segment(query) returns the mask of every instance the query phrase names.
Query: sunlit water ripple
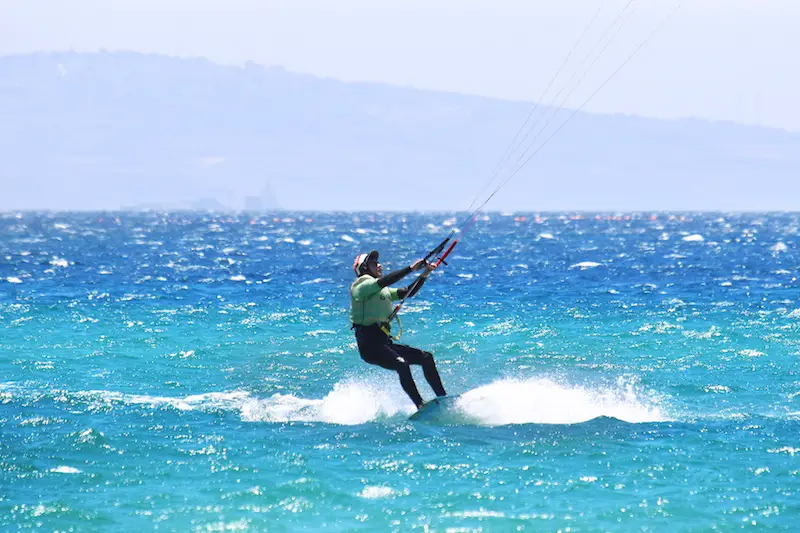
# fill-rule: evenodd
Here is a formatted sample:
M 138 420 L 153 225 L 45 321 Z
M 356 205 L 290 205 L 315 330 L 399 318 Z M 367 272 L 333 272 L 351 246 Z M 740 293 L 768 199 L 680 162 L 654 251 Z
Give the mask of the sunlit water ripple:
M 279 531 L 312 530 L 555 531 L 795 530 L 800 520 L 800 424 L 798 234 L 800 216 L 791 214 L 488 214 L 464 235 L 450 260 L 403 310 L 404 341 L 433 351 L 449 392 L 460 395 L 453 409 L 432 422 L 408 422 L 413 409 L 393 374 L 360 362 L 346 311 L 354 255 L 376 248 L 387 270 L 404 266 L 438 242 L 463 215 L 282 213 L 276 216 L 175 213 L 0 214 L 0 428 L 0 530 L 146 531 Z M 417 371 L 423 396 L 433 395 Z

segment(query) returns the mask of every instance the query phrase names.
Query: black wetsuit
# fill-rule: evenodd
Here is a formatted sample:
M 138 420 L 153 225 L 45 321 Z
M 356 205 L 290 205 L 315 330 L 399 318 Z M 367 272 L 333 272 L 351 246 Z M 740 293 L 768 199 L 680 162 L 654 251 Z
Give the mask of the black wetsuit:
M 353 324 L 360 355 L 365 362 L 398 372 L 401 386 L 417 407 L 421 407 L 424 403 L 416 385 L 408 365 L 418 365 L 422 366 L 425 378 L 437 396 L 446 396 L 432 353 L 402 344 L 394 343 L 393 339 L 383 331 L 380 324 L 364 325 Z M 408 267 L 378 279 L 378 283 L 381 287 L 385 287 L 397 281 L 410 273 L 412 269 Z M 419 290 L 424 282 L 424 277 L 407 287 L 398 289 L 398 294 L 401 298 L 414 296 Z
M 419 365 L 423 367 L 424 376 L 437 396 L 442 396 L 446 394 L 436 367 L 433 355 L 428 352 L 402 344 L 394 343 L 392 338 L 384 333 L 378 324 L 367 326 L 354 325 L 360 356 L 365 362 L 398 372 L 402 387 L 418 408 L 422 405 L 423 401 L 412 376 L 409 365 Z

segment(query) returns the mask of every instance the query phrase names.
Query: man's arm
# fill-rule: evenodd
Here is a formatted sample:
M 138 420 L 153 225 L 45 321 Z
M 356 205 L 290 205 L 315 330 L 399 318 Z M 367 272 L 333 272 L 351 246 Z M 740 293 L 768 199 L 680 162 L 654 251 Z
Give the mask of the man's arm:
M 427 278 L 427 274 L 421 274 L 418 278 L 407 287 L 397 289 L 397 293 L 398 299 L 410 298 L 416 295 L 419 291 Z
M 382 288 L 386 287 L 395 283 L 412 272 L 425 268 L 429 264 L 423 259 L 421 259 L 416 261 L 411 265 L 400 270 L 393 272 L 382 277 L 377 280 L 378 285 Z
M 388 274 L 380 278 L 378 278 L 377 283 L 382 289 L 397 282 L 412 272 L 412 268 L 413 267 L 409 266 L 402 269 Z
M 416 295 L 422 287 L 423 284 L 435 267 L 431 264 L 425 263 L 424 268 L 424 272 L 418 276 L 418 278 L 407 287 L 403 288 L 397 289 L 397 295 L 398 299 L 410 298 Z

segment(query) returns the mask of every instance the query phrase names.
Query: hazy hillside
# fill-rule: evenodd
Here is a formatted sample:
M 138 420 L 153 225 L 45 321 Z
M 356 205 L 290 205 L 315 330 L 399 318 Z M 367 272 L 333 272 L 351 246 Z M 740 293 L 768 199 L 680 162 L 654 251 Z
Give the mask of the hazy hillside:
M 463 209 L 484 183 L 532 105 L 373 84 L 351 84 L 252 65 L 243 68 L 223 67 L 209 62 L 130 53 L 62 54 L 0 57 L 0 209 L 110 209 L 132 206 L 322 209 Z M 800 195 L 800 133 L 696 120 L 667 121 L 581 113 L 491 202 L 491 209 L 798 209 Z

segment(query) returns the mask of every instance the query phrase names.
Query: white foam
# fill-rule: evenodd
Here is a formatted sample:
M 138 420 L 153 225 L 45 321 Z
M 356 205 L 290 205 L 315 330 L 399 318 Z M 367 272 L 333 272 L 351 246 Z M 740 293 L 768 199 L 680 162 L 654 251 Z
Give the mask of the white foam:
M 699 234 L 694 234 L 690 235 L 684 236 L 682 240 L 686 242 L 703 242 L 704 240 L 703 236 Z
M 10 276 L 6 278 L 6 281 L 10 283 L 18 284 L 22 283 L 22 280 L 20 278 L 12 276 Z
M 584 422 L 602 416 L 606 416 L 633 423 L 667 421 L 660 400 L 653 395 L 641 391 L 634 379 L 621 379 L 609 386 L 586 387 L 560 383 L 544 378 L 502 379 L 468 391 L 457 398 L 453 422 L 489 426 L 516 424 L 568 424 Z M 333 390 L 320 399 L 311 399 L 289 394 L 278 393 L 266 398 L 256 398 L 246 391 L 212 392 L 178 398 L 128 394 L 110 391 L 90 391 L 78 393 L 79 397 L 108 404 L 144 405 L 155 408 L 168 407 L 184 411 L 200 411 L 219 410 L 239 412 L 242 420 L 252 422 L 315 422 L 346 425 L 354 425 L 399 418 L 403 421 L 414 412 L 414 406 L 402 390 L 395 374 L 386 372 L 363 378 L 346 380 L 335 384 Z M 416 379 L 425 397 L 431 394 L 423 379 Z
M 788 250 L 788 246 L 784 243 L 780 241 L 774 245 L 769 249 L 774 253 L 780 253 L 787 252 Z
M 395 490 L 390 487 L 382 486 L 367 486 L 357 495 L 366 499 L 371 499 L 384 498 L 401 494 L 403 494 Z
M 183 351 L 171 353 L 167 356 L 172 357 L 179 357 L 184 359 L 189 358 L 195 357 L 196 353 L 195 350 L 183 350 Z
M 616 386 L 591 388 L 558 383 L 549 379 L 530 378 L 526 379 L 505 379 L 468 391 L 457 400 L 456 406 L 467 418 L 482 425 L 494 426 L 499 425 L 536 423 L 545 424 L 567 424 L 584 422 L 602 416 L 611 417 L 631 423 L 655 422 L 668 420 L 656 399 L 646 396 L 637 390 L 634 382 L 619 380 Z
M 314 278 L 316 279 L 305 281 L 300 283 L 301 285 L 314 284 L 332 281 L 330 278 Z
M 500 511 L 494 511 L 483 509 L 479 509 L 478 510 L 456 511 L 447 513 L 443 516 L 449 517 L 464 518 L 503 518 L 507 515 Z
M 800 448 L 796 448 L 785 446 L 785 447 L 769 449 L 767 453 L 785 453 L 792 456 L 796 454 L 800 453 Z
M 712 325 L 707 331 L 684 331 L 683 335 L 689 338 L 702 339 L 709 339 L 721 336 L 717 327 Z
M 651 332 L 660 334 L 667 333 L 674 330 L 679 329 L 683 329 L 683 326 L 676 324 L 671 324 L 668 322 L 658 322 L 654 324 L 646 323 L 636 331 L 640 333 Z
M 550 233 L 542 233 L 538 235 L 538 239 L 553 240 L 554 238 L 554 236 Z
M 342 234 L 341 239 L 347 242 L 356 242 L 354 238 L 353 238 L 348 235 L 343 235 Z
M 273 422 L 321 422 L 348 425 L 362 424 L 367 422 L 390 418 L 398 414 L 410 415 L 414 409 L 413 405 L 403 392 L 395 376 L 388 376 L 384 378 L 368 382 L 352 381 L 345 381 L 336 384 L 331 392 L 321 399 L 306 399 L 289 394 L 276 394 L 266 399 L 252 399 L 244 403 L 241 410 L 242 419 L 248 421 Z M 387 380 L 391 377 L 391 384 Z
M 230 277 L 229 280 L 234 281 L 245 281 L 246 279 L 247 278 L 243 275 L 236 275 Z
M 766 355 L 765 353 L 754 349 L 743 349 L 738 352 L 739 355 L 741 355 L 749 357 L 758 357 Z
M 309 400 L 289 394 L 276 394 L 264 400 L 251 400 L 242 405 L 242 420 L 254 422 L 325 422 L 333 424 L 354 425 L 391 417 L 399 413 L 410 414 L 415 409 L 398 384 L 396 388 L 383 386 L 379 383 L 371 384 L 355 382 L 336 383 L 331 392 L 320 400 Z
M 328 334 L 335 334 L 338 332 L 331 330 L 327 330 L 321 329 L 319 330 L 315 330 L 306 332 L 306 335 L 314 337 L 321 335 Z
M 73 474 L 81 473 L 82 471 L 76 468 L 62 465 L 55 468 L 52 468 L 48 471 L 56 473 Z
M 119 403 L 133 405 L 144 405 L 152 407 L 161 407 L 166 406 L 185 411 L 212 409 L 235 410 L 240 408 L 249 397 L 249 392 L 243 391 L 219 392 L 204 393 L 195 395 L 191 395 L 181 398 L 153 396 L 147 395 L 128 394 L 103 390 L 79 392 L 77 396 L 109 404 Z
M 579 268 L 583 270 L 585 269 L 594 268 L 601 266 L 601 264 L 596 262 L 588 261 L 583 261 L 585 262 L 581 262 L 574 264 L 569 267 L 570 269 L 575 268 Z
M 67 267 L 69 266 L 69 262 L 65 259 L 54 256 L 52 260 L 48 263 L 53 266 L 63 267 Z

